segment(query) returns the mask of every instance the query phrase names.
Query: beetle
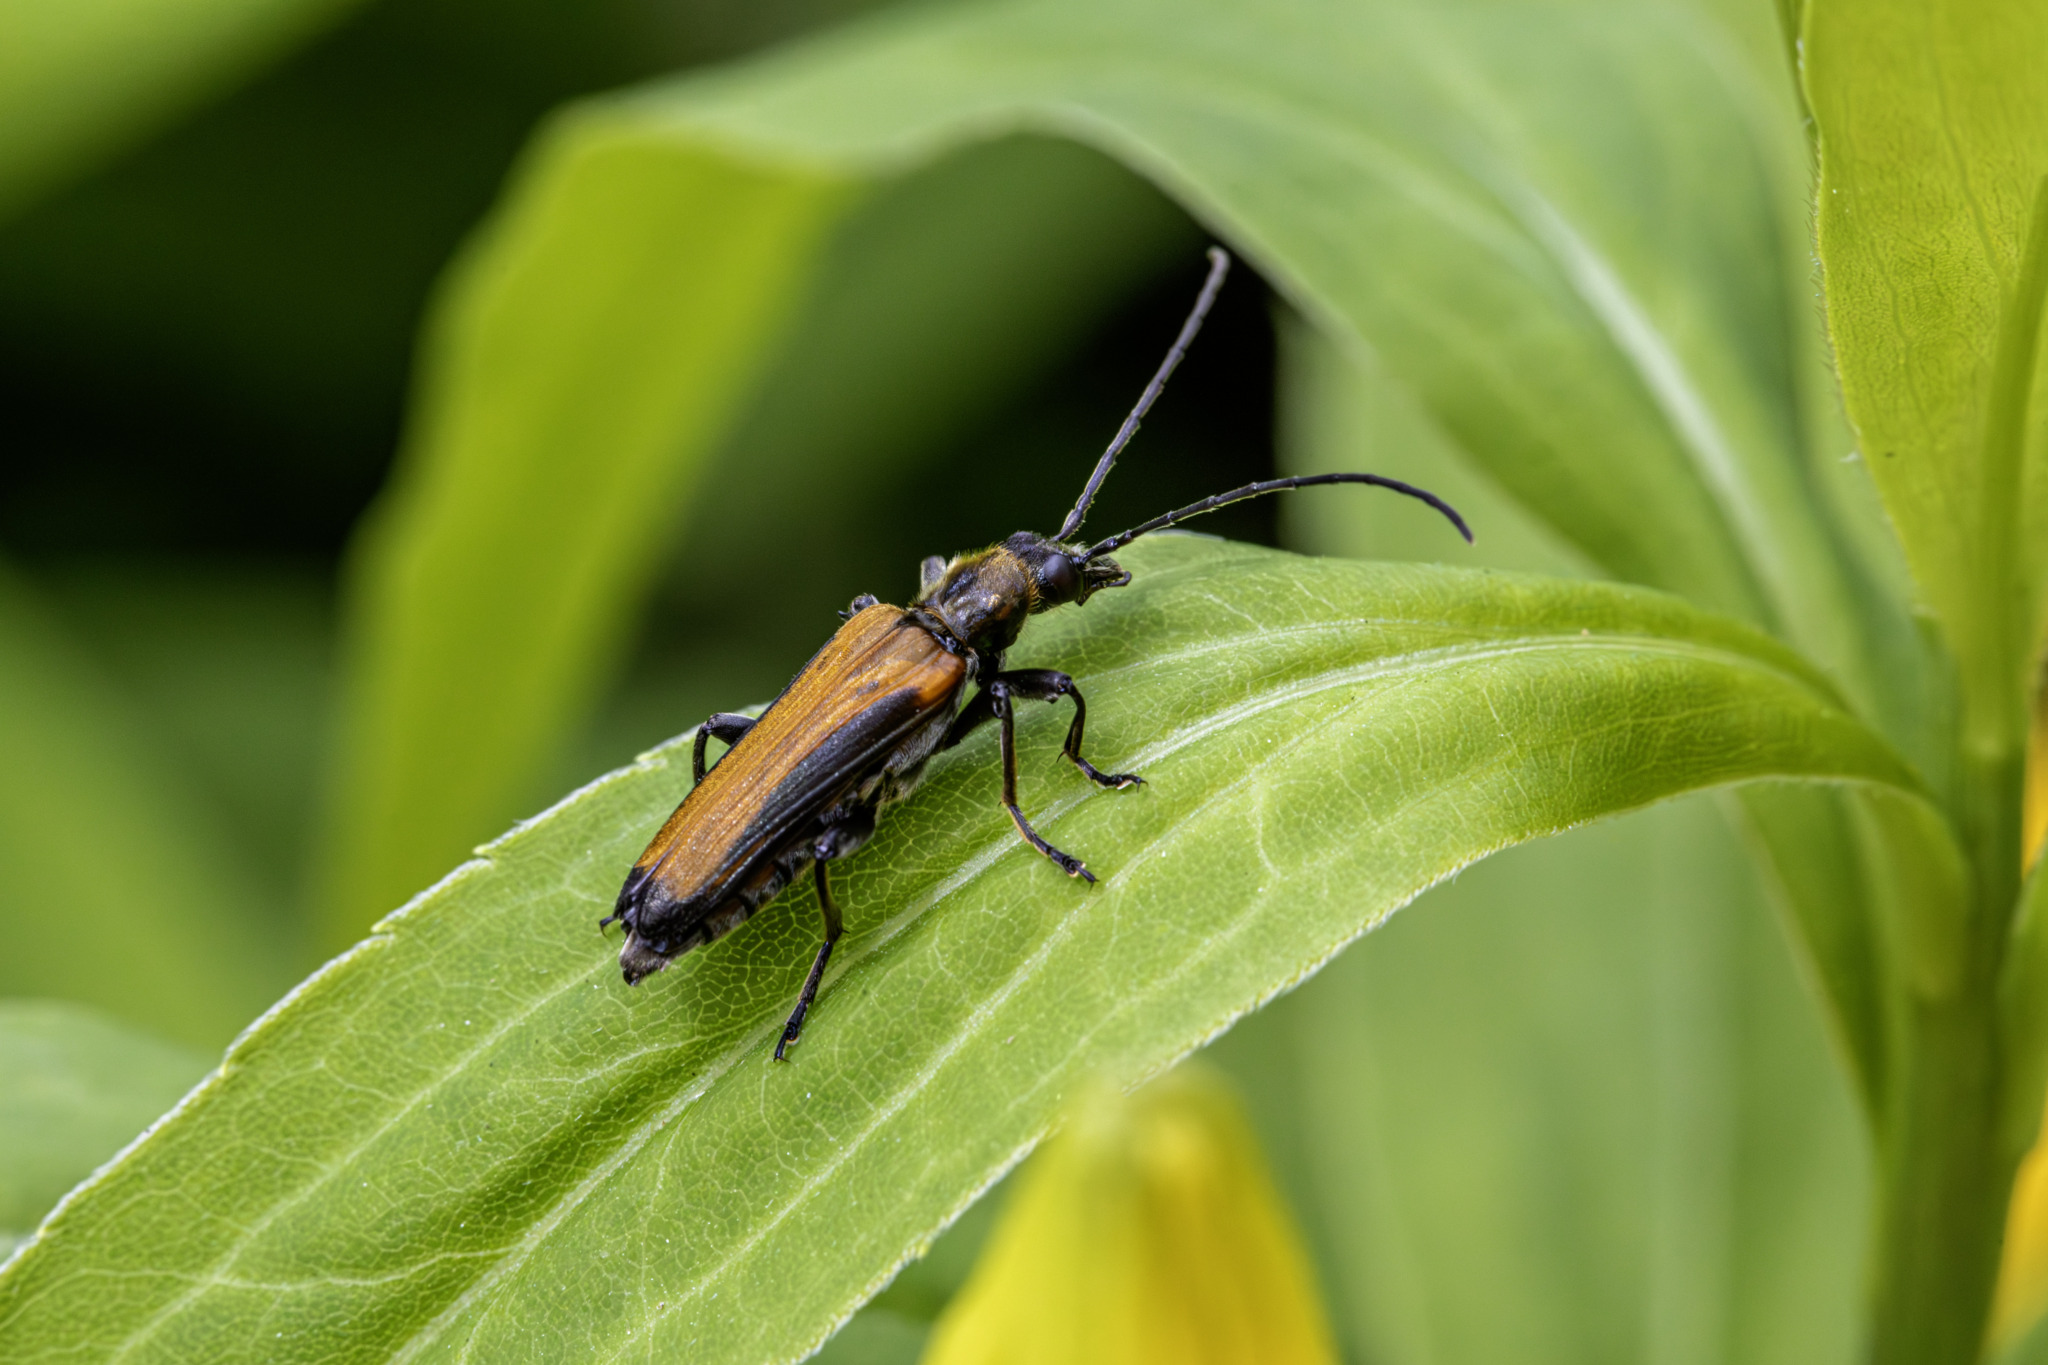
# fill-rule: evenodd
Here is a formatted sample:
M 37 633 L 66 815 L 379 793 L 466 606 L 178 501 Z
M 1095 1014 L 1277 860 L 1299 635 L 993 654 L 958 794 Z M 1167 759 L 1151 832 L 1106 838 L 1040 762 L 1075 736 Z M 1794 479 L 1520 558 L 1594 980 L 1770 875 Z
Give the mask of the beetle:
M 1452 506 L 1422 488 L 1370 473 L 1333 473 L 1256 482 L 1194 503 L 1088 546 L 1074 539 L 1101 485 L 1199 330 L 1230 269 L 1229 255 L 1212 246 L 1210 272 L 1190 313 L 1161 365 L 1093 471 L 1071 513 L 1053 537 L 1023 531 L 979 552 L 922 561 L 920 590 L 908 607 L 888 606 L 869 594 L 854 598 L 843 625 L 758 718 L 714 712 L 697 731 L 691 753 L 694 784 L 630 870 L 605 925 L 624 923 L 621 969 L 629 986 L 733 930 L 806 870 L 812 871 L 826 933 L 773 1055 L 779 1062 L 796 1042 L 844 923 L 829 886 L 827 865 L 858 850 L 874 832 L 878 812 L 915 789 L 930 758 L 993 719 L 1000 726 L 1001 802 L 1023 840 L 1067 874 L 1094 883 L 1083 862 L 1051 844 L 1034 829 L 1018 804 L 1013 703 L 1070 699 L 1075 707 L 1062 755 L 1098 786 L 1122 790 L 1142 782 L 1136 773 L 1103 773 L 1082 756 L 1087 704 L 1071 676 L 1051 669 L 1007 669 L 1005 657 L 1029 617 L 1132 581 L 1109 554 L 1137 538 L 1225 505 L 1289 489 L 1342 482 L 1372 485 L 1420 499 L 1444 515 L 1469 542 L 1472 532 Z M 706 743 L 714 737 L 732 747 L 707 771 Z

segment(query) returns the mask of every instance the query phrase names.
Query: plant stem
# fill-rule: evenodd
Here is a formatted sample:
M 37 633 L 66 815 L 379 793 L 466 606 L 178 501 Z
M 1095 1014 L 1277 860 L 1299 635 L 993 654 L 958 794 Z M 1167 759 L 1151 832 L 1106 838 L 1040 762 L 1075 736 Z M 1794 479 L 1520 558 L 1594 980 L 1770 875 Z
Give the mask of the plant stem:
M 1911 1045 L 1897 1067 L 1891 1130 L 1880 1143 L 1868 1358 L 1872 1365 L 1966 1365 L 1977 1360 L 1996 1277 L 2013 1166 L 1998 1159 L 1994 1105 L 1997 1092 L 1989 982 L 1981 981 L 1959 999 L 1909 1004 Z
M 2024 758 L 2016 745 L 1997 753 L 1965 755 L 1955 814 L 1973 876 L 1968 908 L 1954 932 L 1960 936 L 1957 970 L 1926 977 L 1915 962 L 1902 964 L 1887 1111 L 1879 1141 L 1868 1348 L 1870 1365 L 1971 1365 L 1980 1359 L 2000 1258 L 2011 1185 L 2023 1152 L 2002 1145 L 2002 1062 L 1998 1041 L 1997 985 L 2020 883 L 2019 810 Z

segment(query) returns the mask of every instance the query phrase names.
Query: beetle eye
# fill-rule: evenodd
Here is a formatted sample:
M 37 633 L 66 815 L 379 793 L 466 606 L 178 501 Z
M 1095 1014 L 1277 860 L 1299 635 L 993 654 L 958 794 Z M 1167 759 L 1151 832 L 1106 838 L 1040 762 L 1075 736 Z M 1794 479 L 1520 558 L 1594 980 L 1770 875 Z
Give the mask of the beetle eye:
M 1044 559 L 1039 570 L 1039 577 L 1047 596 L 1061 602 L 1069 601 L 1075 594 L 1079 586 L 1080 577 L 1078 569 L 1071 558 L 1061 553 L 1050 553 Z

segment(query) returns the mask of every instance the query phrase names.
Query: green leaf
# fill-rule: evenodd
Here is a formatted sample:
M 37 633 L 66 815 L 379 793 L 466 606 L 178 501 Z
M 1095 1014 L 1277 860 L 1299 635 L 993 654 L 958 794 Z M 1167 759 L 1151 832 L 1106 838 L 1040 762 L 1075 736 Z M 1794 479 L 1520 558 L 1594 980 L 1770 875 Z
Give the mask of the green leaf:
M 9 133 L 0 143 L 0 219 L 114 153 L 319 31 L 348 5 L 349 0 L 69 0 L 57 5 L 34 0 L 0 0 L 0 123 Z
M 767 1059 L 818 932 L 803 894 L 633 992 L 617 983 L 613 943 L 593 932 L 632 857 L 681 792 L 682 740 L 593 785 L 493 845 L 299 990 L 244 1037 L 194 1101 L 69 1204 L 0 1281 L 0 1355 L 83 1347 L 141 1356 L 426 1358 L 678 1355 L 706 1361 L 787 1358 L 810 1348 L 1045 1131 L 1065 1094 L 1093 1072 L 1130 1084 L 1294 983 L 1424 888 L 1493 849 L 1686 790 L 1776 777 L 1869 784 L 1914 802 L 1915 780 L 1799 658 L 1744 628 L 1638 590 L 1479 573 L 1341 564 L 1178 536 L 1140 544 L 1128 558 L 1138 584 L 1033 627 L 1016 661 L 1071 669 L 1091 695 L 1091 747 L 1151 779 L 1137 792 L 1099 793 L 1055 757 L 1066 717 L 1038 708 L 1022 725 L 1023 795 L 1040 827 L 1103 875 L 1094 889 L 1056 876 L 1019 841 L 995 802 L 994 735 L 982 734 L 936 761 L 928 787 L 890 818 L 843 878 L 850 929 L 792 1065 Z M 176 1208 L 138 1196 L 177 1188 Z
M 292 978 L 295 927 L 251 885 L 229 842 L 204 814 L 204 805 L 127 700 L 82 656 L 25 583 L 0 567 L 0 786 L 0 995 L 62 996 L 90 1003 L 189 1045 L 219 1048 Z
M 38 1223 L 62 1195 L 139 1134 L 205 1074 L 209 1063 L 198 1055 L 121 1025 L 90 1009 L 54 1001 L 0 1000 L 0 1237 L 10 1229 L 24 1234 Z
M 1696 796 L 1500 853 L 1431 891 L 1305 986 L 1236 1027 L 1208 1054 L 1242 1080 L 1315 1249 L 1348 1358 L 1394 1365 L 1572 1365 L 1591 1360 L 1743 1361 L 1747 1365 L 1847 1365 L 1854 1359 L 1870 1159 L 1852 1094 L 1828 1047 L 1821 1015 L 1718 799 Z
M 514 196 L 449 293 L 404 487 L 359 558 L 357 690 L 327 867 L 332 942 L 349 936 L 511 812 L 608 673 L 672 512 L 759 383 L 740 505 L 821 496 L 916 445 L 915 430 L 989 383 L 989 338 L 1047 329 L 1045 304 L 1118 271 L 1044 267 L 1090 257 L 1069 241 L 1157 242 L 1156 215 L 1104 213 L 1101 195 L 1027 192 L 1058 177 L 974 173 L 963 161 L 1012 158 L 1019 135 L 1063 136 L 1110 155 L 1154 182 L 1240 251 L 1317 327 L 1345 348 L 1378 356 L 1390 385 L 1587 560 L 1778 629 L 1820 661 L 1897 737 L 1920 711 L 1903 604 L 1857 572 L 1829 484 L 1803 456 L 1810 365 L 1791 260 L 1805 247 L 1783 183 L 1804 164 L 1751 54 L 1755 42 L 1699 15 L 1635 5 L 1250 5 L 1237 0 L 1038 2 L 910 12 L 756 64 L 583 106 L 540 142 Z M 921 175 L 973 181 L 992 209 L 963 191 L 870 253 L 854 214 L 861 193 L 915 200 Z M 759 525 L 703 503 L 707 544 Z M 867 333 L 839 305 L 903 295 Z M 803 280 L 821 280 L 811 313 L 790 302 Z
M 2039 384 L 2039 336 L 2048 270 L 2048 83 L 2039 55 L 2048 48 L 2048 11 L 2025 0 L 1987 0 L 1943 7 L 1912 0 L 1816 0 L 1806 7 L 1804 81 L 1820 134 L 1818 244 L 1826 288 L 1827 316 L 1847 412 L 1926 600 L 1938 616 L 1961 669 L 1967 750 L 1995 758 L 2023 743 L 2044 572 L 2048 574 L 2048 409 L 2033 403 Z M 2017 846 L 2002 850 L 1998 861 L 2017 868 Z
M 1746 64 L 1705 21 L 1657 8 L 1600 5 L 1264 6 L 1207 3 L 1013 4 L 885 27 L 722 81 L 681 83 L 615 106 L 618 136 L 659 135 L 777 158 L 870 164 L 1010 126 L 1050 127 L 1108 149 L 1165 186 L 1248 257 L 1285 296 L 1338 341 L 1368 347 L 1425 411 L 1508 489 L 1612 572 L 1773 624 L 1858 685 L 1880 686 L 1879 628 L 1842 565 L 1799 454 L 1792 310 L 1802 306 L 1779 271 L 1754 268 L 1784 258 L 1775 151 L 1753 144 L 1750 107 L 1727 76 Z
M 1351 357 L 1303 325 L 1283 327 L 1283 458 L 1290 473 L 1352 468 L 1368 463 L 1446 495 L 1487 532 L 1481 543 L 1450 552 L 1498 567 L 1577 575 L 1592 567 L 1549 525 L 1511 498 L 1365 357 Z M 1801 935 L 1803 949 L 1831 1005 L 1835 1027 L 1869 1116 L 1880 1113 L 1887 1065 L 1887 1011 L 1876 925 L 1869 911 L 1872 877 L 1855 834 L 1857 794 L 1809 787 L 1773 787 L 1744 792 L 1756 849 L 1768 864 L 1781 902 Z M 1288 503 L 1290 542 L 1312 552 L 1423 559 L 1445 557 L 1444 537 L 1393 499 L 1297 499 Z

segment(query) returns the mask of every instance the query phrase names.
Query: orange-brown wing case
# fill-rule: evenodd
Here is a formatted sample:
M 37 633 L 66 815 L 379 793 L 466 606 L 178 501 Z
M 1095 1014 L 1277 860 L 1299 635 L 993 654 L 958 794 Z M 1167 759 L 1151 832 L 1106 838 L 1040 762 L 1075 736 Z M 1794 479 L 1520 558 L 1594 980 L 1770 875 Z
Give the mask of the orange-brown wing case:
M 747 917 L 768 864 L 830 808 L 846 800 L 879 800 L 891 758 L 921 733 L 949 722 L 966 676 L 966 662 L 899 607 L 875 604 L 856 614 L 826 643 L 759 720 L 687 795 L 638 860 L 620 897 L 620 915 L 651 950 L 666 958 L 715 937 Z

